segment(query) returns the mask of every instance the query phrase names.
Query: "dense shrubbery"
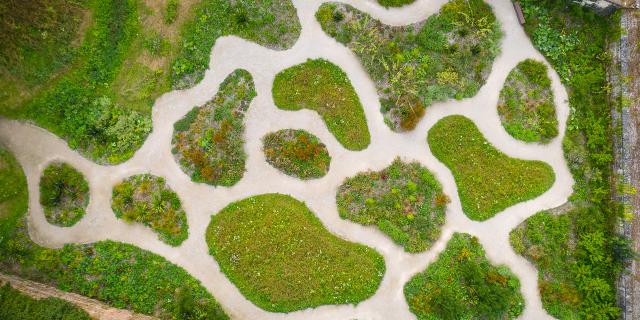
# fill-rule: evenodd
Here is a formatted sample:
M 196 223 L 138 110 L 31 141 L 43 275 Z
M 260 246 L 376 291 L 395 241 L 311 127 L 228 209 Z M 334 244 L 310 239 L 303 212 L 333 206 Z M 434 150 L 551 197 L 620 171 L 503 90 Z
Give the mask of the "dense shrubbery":
M 380 283 L 385 270 L 384 259 L 376 251 L 363 245 L 352 243 L 339 238 L 327 231 L 315 215 L 303 203 L 285 195 L 277 194 L 265 194 L 234 202 L 212 217 L 206 236 L 210 251 L 219 264 L 221 269 L 247 299 L 265 310 L 276 312 L 287 312 L 329 304 L 355 304 L 373 295 Z
M 544 213 L 525 223 L 519 237 L 534 244 L 538 243 L 551 247 L 543 252 L 550 265 L 539 264 L 540 271 L 546 276 L 541 280 L 542 297 L 546 309 L 562 318 L 571 319 L 576 315 L 581 318 L 615 319 L 619 317 L 619 311 L 615 303 L 615 288 L 614 284 L 623 262 L 629 255 L 629 245 L 614 234 L 618 216 L 618 206 L 611 200 L 611 162 L 613 158 L 611 137 L 614 132 L 611 122 L 607 68 L 611 62 L 607 44 L 619 35 L 619 16 L 615 14 L 609 17 L 598 17 L 590 10 L 569 2 L 549 0 L 521 0 L 527 22 L 525 28 L 535 45 L 549 61 L 560 76 L 568 90 L 571 112 L 563 145 L 568 164 L 576 182 L 572 199 L 582 208 L 566 217 L 553 218 Z M 574 235 L 566 249 L 563 238 L 537 237 L 536 234 L 553 234 L 569 229 Z M 554 268 L 553 264 L 562 259 L 569 259 L 566 268 Z M 571 297 L 571 285 L 577 289 L 578 297 Z M 569 252 L 555 252 L 563 249 Z
M 521 62 L 510 72 L 500 93 L 500 98 L 498 104 L 498 111 L 505 130 L 515 138 L 528 142 L 547 142 L 558 135 L 558 124 L 555 111 L 554 98 L 550 80 L 547 75 L 547 68 L 543 63 L 532 59 L 528 59 Z
M 211 49 L 219 37 L 229 35 L 236 35 L 249 40 L 254 41 L 261 45 L 277 49 L 284 49 L 290 47 L 297 40 L 301 27 L 296 15 L 296 11 L 290 0 L 238 0 L 234 1 L 220 0 L 207 0 L 201 2 L 194 7 L 193 18 L 181 30 L 182 42 L 180 46 L 181 50 L 172 65 L 172 83 L 175 88 L 183 88 L 188 87 L 201 80 L 209 64 Z
M 320 178 L 328 172 L 331 160 L 330 156 L 325 145 L 321 143 L 317 137 L 303 130 L 298 130 L 287 129 L 267 134 L 263 139 L 263 148 L 267 162 L 276 168 L 289 175 L 304 179 Z
M 53 224 L 65 227 L 72 226 L 84 216 L 89 200 L 89 186 L 83 175 L 71 166 L 65 163 L 52 163 L 46 167 L 40 181 L 40 202 L 43 207 L 45 216 L 48 221 Z
M 158 234 L 161 240 L 173 246 L 180 245 L 188 236 L 187 218 L 177 194 L 168 187 L 163 178 L 147 174 L 131 176 L 121 183 L 114 186 L 113 191 L 112 207 L 116 216 L 130 223 L 138 222 L 150 227 Z
M 498 52 L 501 33 L 499 25 L 489 6 L 481 0 L 452 0 L 441 8 L 440 13 L 429 17 L 426 21 L 405 27 L 396 27 L 386 26 L 348 5 L 331 3 L 322 5 L 316 15 L 324 31 L 354 51 L 376 84 L 380 98 L 385 121 L 393 130 L 409 130 L 414 128 L 423 115 L 426 107 L 435 102 L 452 98 L 459 99 L 474 96 L 485 81 L 494 59 Z
M 214 185 L 231 186 L 238 182 L 244 174 L 246 155 L 243 148 L 244 142 L 243 134 L 244 130 L 244 115 L 256 93 L 251 75 L 246 70 L 237 70 L 224 80 L 214 98 L 203 106 L 194 108 L 183 118 L 174 124 L 173 152 L 182 169 L 189 175 L 193 181 L 206 183 Z
M 28 234 L 25 215 L 28 201 L 26 179 L 19 165 L 10 153 L 0 147 L 0 202 L 0 269 L 8 273 L 55 286 L 63 290 L 73 292 L 103 301 L 117 308 L 126 308 L 141 313 L 154 315 L 164 319 L 184 318 L 189 319 L 224 319 L 228 318 L 215 300 L 199 282 L 184 270 L 157 255 L 130 245 L 109 241 L 102 241 L 94 244 L 82 245 L 67 245 L 62 249 L 50 249 L 39 246 L 31 240 Z
M 404 247 L 407 252 L 418 252 L 427 250 L 430 246 L 440 236 L 440 229 L 444 222 L 446 205 L 450 200 L 442 191 L 441 185 L 429 171 L 416 162 L 406 163 L 397 158 L 390 166 L 379 172 L 372 171 L 361 173 L 354 177 L 346 179 L 337 191 L 337 203 L 340 216 L 344 219 L 352 220 L 365 225 L 377 225 L 380 230 L 392 238 L 394 242 Z
M 21 292 L 12 288 L 9 284 L 0 287 L 0 319 L 15 320 L 89 320 L 91 319 L 85 311 L 64 300 L 55 298 L 49 298 L 37 300 L 21 293 Z
M 455 179 L 463 210 L 467 216 L 475 220 L 485 220 L 491 218 L 497 213 L 517 203 L 537 197 L 550 188 L 555 180 L 554 172 L 549 165 L 541 161 L 533 161 L 511 158 L 498 150 L 486 140 L 473 122 L 464 116 L 448 116 L 437 122 L 428 132 L 428 143 L 434 155 L 450 169 Z
M 482 247 L 475 238 L 467 234 L 455 233 L 449 242 L 444 252 L 439 255 L 437 260 L 423 272 L 416 275 L 405 285 L 404 292 L 411 311 L 421 320 L 432 319 L 512 319 L 518 317 L 524 309 L 524 300 L 519 290 L 520 286 L 519 280 L 514 276 L 506 266 L 492 266 L 486 258 Z
M 276 75 L 273 86 L 273 100 L 280 109 L 291 110 L 309 109 L 318 112 L 326 124 L 329 130 L 344 147 L 350 150 L 363 150 L 370 144 L 370 136 L 363 108 L 358 96 L 351 84 L 347 74 L 338 67 L 325 59 L 307 60 L 309 61 L 284 70 Z

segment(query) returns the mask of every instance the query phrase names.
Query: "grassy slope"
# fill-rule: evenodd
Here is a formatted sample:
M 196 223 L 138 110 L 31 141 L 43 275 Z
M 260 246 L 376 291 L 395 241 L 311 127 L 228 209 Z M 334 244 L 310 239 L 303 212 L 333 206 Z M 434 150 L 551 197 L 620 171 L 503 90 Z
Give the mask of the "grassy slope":
M 325 122 L 329 130 L 344 147 L 350 150 L 363 150 L 370 144 L 370 136 L 363 108 L 358 96 L 345 73 L 339 67 L 324 59 L 308 60 L 309 61 L 284 70 L 276 75 L 273 86 L 273 100 L 280 109 L 291 110 L 309 109 L 318 112 Z
M 379 172 L 365 172 L 345 180 L 338 189 L 336 198 L 340 217 L 366 225 L 377 225 L 380 230 L 389 236 L 398 244 L 404 247 L 407 252 L 420 252 L 428 249 L 431 245 L 440 235 L 440 230 L 445 218 L 445 208 L 450 199 L 442 191 L 441 185 L 429 171 L 416 162 L 406 163 L 396 159 L 390 166 Z
M 35 299 L 28 296 L 13 288 L 8 284 L 0 287 L 0 319 L 23 320 L 89 320 L 91 319 L 85 311 L 74 305 L 64 300 L 56 298 Z
M 414 276 L 404 287 L 405 296 L 411 310 L 420 320 L 443 319 L 512 319 L 520 315 L 524 307 L 524 300 L 519 290 L 520 286 L 519 280 L 510 271 L 506 266 L 492 266 L 485 256 L 484 250 L 475 237 L 465 234 L 455 233 L 447 245 L 446 249 L 438 257 L 425 271 Z
M 193 319 L 202 319 L 208 316 L 214 319 L 228 319 L 223 310 L 214 299 L 198 281 L 181 268 L 157 255 L 130 245 L 111 241 L 101 241 L 94 244 L 82 245 L 67 245 L 62 249 L 50 249 L 42 247 L 31 241 L 27 231 L 25 215 L 28 201 L 26 181 L 21 168 L 13 156 L 3 148 L 0 148 L 0 267 L 3 271 L 103 301 L 117 308 L 126 308 L 141 313 L 155 315 L 163 319 L 175 318 L 180 314 L 193 316 Z
M 161 240 L 170 245 L 177 246 L 187 239 L 188 233 L 187 218 L 177 194 L 167 186 L 163 178 L 147 174 L 143 174 L 130 177 L 113 188 L 112 207 L 116 216 L 130 223 L 138 222 L 152 228 L 158 235 Z
M 373 295 L 379 285 L 385 270 L 384 259 L 376 251 L 363 245 L 352 243 L 339 238 L 327 231 L 305 204 L 285 195 L 277 194 L 263 194 L 232 203 L 213 216 L 206 235 L 211 254 L 215 257 L 224 273 L 251 302 L 266 310 L 276 312 L 287 312 L 329 304 L 356 304 Z
M 263 139 L 263 148 L 267 162 L 281 171 L 289 175 L 303 179 L 310 179 L 323 177 L 328 172 L 331 160 L 331 158 L 324 144 L 314 135 L 304 130 L 299 130 L 285 129 L 267 134 Z
M 499 151 L 484 138 L 474 123 L 464 116 L 449 116 L 440 120 L 429 130 L 428 137 L 429 146 L 434 155 L 452 171 L 457 185 L 463 210 L 473 220 L 487 220 L 499 212 L 517 203 L 537 197 L 550 188 L 555 180 L 555 176 L 550 166 L 542 161 L 530 161 L 511 158 Z
M 607 67 L 611 64 L 607 45 L 619 35 L 619 16 L 615 14 L 608 17 L 597 16 L 588 9 L 562 1 L 543 1 L 523 0 L 522 4 L 527 21 L 525 28 L 535 45 L 545 56 L 559 74 L 569 93 L 571 112 L 563 145 L 569 166 L 576 182 L 571 200 L 581 208 L 578 212 L 568 213 L 570 218 L 553 218 L 544 213 L 524 223 L 518 234 L 523 243 L 539 243 L 550 248 L 543 251 L 544 256 L 551 266 L 564 264 L 564 268 L 556 269 L 540 264 L 541 288 L 547 288 L 541 292 L 545 308 L 562 319 L 584 318 L 605 319 L 615 319 L 620 316 L 615 301 L 615 280 L 620 272 L 623 261 L 630 256 L 629 245 L 614 234 L 620 212 L 619 208 L 611 199 L 611 169 L 612 154 L 610 104 L 608 97 Z M 562 239 L 538 237 L 540 233 L 547 235 L 554 234 L 560 226 L 574 231 L 568 249 Z M 575 285 L 579 296 L 573 300 L 570 288 Z M 563 221 L 568 221 L 569 226 L 558 225 Z M 531 254 L 523 253 L 535 262 Z M 550 220 L 541 225 L 540 220 Z M 551 286 L 545 286 L 545 282 L 551 282 Z

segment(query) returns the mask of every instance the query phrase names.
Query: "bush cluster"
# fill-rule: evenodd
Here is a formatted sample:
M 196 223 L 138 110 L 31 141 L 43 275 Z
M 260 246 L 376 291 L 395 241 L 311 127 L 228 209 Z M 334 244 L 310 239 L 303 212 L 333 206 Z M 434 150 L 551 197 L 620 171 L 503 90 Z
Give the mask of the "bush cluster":
M 440 236 L 440 229 L 445 219 L 445 209 L 449 199 L 442 191 L 441 185 L 428 170 L 416 162 L 406 163 L 397 158 L 390 166 L 379 172 L 371 171 L 360 173 L 354 177 L 346 179 L 338 189 L 336 198 L 340 216 L 344 219 L 348 219 L 366 225 L 376 225 L 395 242 L 403 247 L 408 252 L 420 252 L 428 249 L 433 242 Z
M 247 71 L 238 69 L 225 79 L 215 97 L 203 106 L 193 108 L 186 116 L 174 124 L 173 153 L 183 171 L 189 175 L 193 181 L 207 183 L 213 185 L 232 186 L 244 176 L 246 156 L 243 146 L 244 115 L 248 109 L 250 103 L 256 95 L 252 77 Z
M 152 228 L 159 236 L 161 240 L 173 246 L 179 246 L 188 236 L 187 218 L 177 194 L 167 186 L 164 179 L 150 174 L 143 174 L 130 177 L 113 187 L 112 207 L 117 217 L 123 219 L 129 223 L 138 222 Z
M 392 129 L 397 131 L 413 129 L 422 117 L 426 107 L 437 101 L 443 101 L 451 98 L 460 99 L 475 95 L 484 83 L 489 73 L 492 63 L 498 52 L 501 35 L 500 27 L 489 5 L 480 0 L 452 0 L 443 6 L 438 14 L 432 16 L 423 22 L 404 27 L 393 27 L 385 25 L 349 5 L 333 3 L 323 4 L 315 15 L 325 32 L 354 51 L 376 84 L 385 121 Z
M 325 229 L 321 222 L 305 204 L 289 196 L 278 194 L 263 194 L 232 203 L 213 216 L 206 233 L 210 253 L 217 261 L 222 271 L 244 296 L 259 307 L 272 312 L 288 312 L 330 304 L 356 304 L 372 296 L 380 284 L 385 270 L 384 260 L 381 255 L 369 247 L 340 239 Z
M 267 162 L 276 168 L 291 176 L 297 177 L 303 179 L 321 178 L 328 172 L 331 160 L 331 158 L 324 144 L 314 135 L 302 130 L 286 129 L 267 134 L 263 139 L 263 148 Z
M 404 286 L 404 293 L 411 310 L 420 320 L 433 319 L 513 319 L 518 317 L 524 309 L 524 300 L 520 292 L 520 282 L 510 271 L 506 266 L 492 266 L 486 258 L 484 250 L 476 238 L 467 234 L 455 233 L 438 259 L 423 272 L 416 275 Z
M 285 69 L 276 75 L 273 85 L 273 98 L 277 107 L 287 110 L 311 109 L 319 113 L 329 130 L 344 147 L 350 150 L 363 150 L 370 144 L 370 136 L 362 104 L 349 79 L 345 72 L 333 63 L 323 59 L 316 59 Z
M 47 166 L 43 172 L 40 182 L 40 202 L 43 207 L 46 219 L 51 223 L 59 226 L 68 227 L 73 225 L 79 221 L 84 215 L 89 201 L 89 186 L 83 175 L 67 163 L 55 162 Z

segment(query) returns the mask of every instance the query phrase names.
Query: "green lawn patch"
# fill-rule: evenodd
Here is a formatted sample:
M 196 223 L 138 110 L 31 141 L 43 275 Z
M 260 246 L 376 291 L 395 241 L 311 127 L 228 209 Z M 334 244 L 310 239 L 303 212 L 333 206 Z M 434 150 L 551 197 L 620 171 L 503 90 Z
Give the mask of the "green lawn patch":
M 35 299 L 12 288 L 8 283 L 0 288 L 0 319 L 25 320 L 89 320 L 91 319 L 85 311 L 74 305 L 64 300 L 56 298 Z
M 545 143 L 558 135 L 558 123 L 556 117 L 553 92 L 551 88 L 551 81 L 547 75 L 547 68 L 543 63 L 532 59 L 528 59 L 519 63 L 509 74 L 501 91 L 498 106 L 498 111 L 503 125 L 506 131 L 515 138 L 527 142 L 540 142 Z
M 68 227 L 73 225 L 79 221 L 84 215 L 89 201 L 89 186 L 83 175 L 74 168 L 68 164 L 60 162 L 54 162 L 46 167 L 41 177 L 40 184 L 40 202 L 43 207 L 45 216 L 49 223 L 64 227 Z
M 99 300 L 117 308 L 124 308 L 163 319 L 228 319 L 224 311 L 207 290 L 194 278 L 183 269 L 173 264 L 160 256 L 131 245 L 110 241 L 101 241 L 93 244 L 77 245 L 66 245 L 61 249 L 49 249 L 38 245 L 29 238 L 26 222 L 26 216 L 28 200 L 26 179 L 20 166 L 12 155 L 0 147 L 0 220 L 0 270 L 15 275 Z
M 142 173 L 131 177 L 113 187 L 112 207 L 117 217 L 129 223 L 139 222 L 153 229 L 159 236 L 161 240 L 173 246 L 180 245 L 188 236 L 187 218 L 177 194 L 166 185 L 164 178 Z
M 452 0 L 443 6 L 438 14 L 433 15 L 426 20 L 409 26 L 394 27 L 383 24 L 364 13 L 346 4 L 328 3 L 322 5 L 316 15 L 324 31 L 345 45 L 355 53 L 375 83 L 380 97 L 381 109 L 387 125 L 395 131 L 412 130 L 423 116 L 426 107 L 437 101 L 444 101 L 451 98 L 460 99 L 474 96 L 487 78 L 494 59 L 499 51 L 499 43 L 502 35 L 499 24 L 489 6 L 481 0 Z
M 329 130 L 344 147 L 350 150 L 363 150 L 370 144 L 370 136 L 363 108 L 358 96 L 351 84 L 347 74 L 338 67 L 325 59 L 316 59 L 288 68 L 276 75 L 273 86 L 273 98 L 277 107 L 287 110 L 294 110 L 309 109 L 318 112 L 323 119 Z
M 212 217 L 206 236 L 210 251 L 226 275 L 239 289 L 245 297 L 261 308 L 274 312 L 287 312 L 331 304 L 356 304 L 373 295 L 380 283 L 385 270 L 383 257 L 371 248 L 340 239 L 326 230 L 316 216 L 301 202 L 289 196 L 280 194 L 264 194 L 234 202 Z
M 533 161 L 510 158 L 498 150 L 484 138 L 474 123 L 469 119 L 463 116 L 448 116 L 437 122 L 428 132 L 428 143 L 433 154 L 451 170 L 456 182 L 463 210 L 467 216 L 474 220 L 485 220 L 491 218 L 497 213 L 513 205 L 539 196 L 551 187 L 556 179 L 552 168 L 547 164 L 541 161 Z
M 174 124 L 173 153 L 183 171 L 189 175 L 193 181 L 207 183 L 213 185 L 231 186 L 238 182 L 244 174 L 246 157 L 244 149 L 244 124 L 243 119 L 251 101 L 256 95 L 252 77 L 247 71 L 238 69 L 225 79 L 215 97 L 203 106 L 193 108 L 186 116 Z
M 416 275 L 405 285 L 404 292 L 411 311 L 420 319 L 513 319 L 518 317 L 524 309 L 524 300 L 519 290 L 520 282 L 506 266 L 494 266 L 486 259 L 484 250 L 476 238 L 467 234 L 455 233 L 438 259 L 423 272 Z
M 379 4 L 385 7 L 400 7 L 410 4 L 416 1 L 414 0 L 377 0 Z
M 540 212 L 528 219 L 510 234 L 511 243 L 516 252 L 524 256 L 540 270 L 538 280 L 544 308 L 557 319 L 616 319 L 620 317 L 620 311 L 615 302 L 616 289 L 608 280 L 620 271 L 620 267 L 616 265 L 611 255 L 629 255 L 629 250 L 622 250 L 620 239 L 609 234 L 603 227 L 605 216 L 592 207 L 578 207 L 558 216 L 548 212 Z
M 337 191 L 337 203 L 340 216 L 344 219 L 348 219 L 364 225 L 375 225 L 408 252 L 420 252 L 428 249 L 431 245 L 440 235 L 440 229 L 445 219 L 445 209 L 449 199 L 442 191 L 442 187 L 429 170 L 423 167 L 417 162 L 406 163 L 397 158 L 390 166 L 379 172 L 371 171 L 360 173 L 354 177 L 346 179 Z
M 304 179 L 319 178 L 325 176 L 329 169 L 331 158 L 324 144 L 314 135 L 306 131 L 302 130 L 287 129 L 267 134 L 263 139 L 263 148 L 267 162 L 276 168 L 288 175 Z

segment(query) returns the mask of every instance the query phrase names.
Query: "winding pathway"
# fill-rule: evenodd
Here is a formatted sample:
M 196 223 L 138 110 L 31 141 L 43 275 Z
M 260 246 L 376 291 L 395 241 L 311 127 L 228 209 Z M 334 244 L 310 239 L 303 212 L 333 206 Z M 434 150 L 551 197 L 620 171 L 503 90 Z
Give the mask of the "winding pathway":
M 555 207 L 564 203 L 572 192 L 573 181 L 563 156 L 561 144 L 569 111 L 566 92 L 556 72 L 550 71 L 561 134 L 547 145 L 528 144 L 515 140 L 501 126 L 496 107 L 500 90 L 510 70 L 525 58 L 545 59 L 534 48 L 518 22 L 509 0 L 488 1 L 503 27 L 502 52 L 497 58 L 486 83 L 475 97 L 459 101 L 452 100 L 430 106 L 416 129 L 408 133 L 394 133 L 384 124 L 375 87 L 354 54 L 323 32 L 313 15 L 324 0 L 293 0 L 302 25 L 301 37 L 290 50 L 274 51 L 236 37 L 220 38 L 212 50 L 210 68 L 201 82 L 193 88 L 170 92 L 157 99 L 153 108 L 153 131 L 131 160 L 116 166 L 99 166 L 69 148 L 65 142 L 49 132 L 24 122 L 0 119 L 0 140 L 12 150 L 25 170 L 29 188 L 29 230 L 33 241 L 48 247 L 60 247 L 66 243 L 87 243 L 108 239 L 129 243 L 161 255 L 185 269 L 201 281 L 233 319 L 415 319 L 404 298 L 403 285 L 416 273 L 425 269 L 443 249 L 454 232 L 465 232 L 478 237 L 492 263 L 507 265 L 519 277 L 526 304 L 522 319 L 551 319 L 542 307 L 537 285 L 537 271 L 528 261 L 514 252 L 509 243 L 509 231 L 538 211 Z M 357 305 L 331 305 L 284 314 L 267 312 L 249 302 L 222 273 L 214 259 L 209 255 L 205 239 L 205 231 L 211 216 L 231 202 L 254 195 L 272 192 L 285 193 L 305 202 L 330 232 L 346 239 L 373 247 L 384 256 L 387 270 L 379 289 L 371 298 Z M 441 238 L 425 253 L 409 254 L 374 227 L 365 227 L 339 218 L 335 200 L 336 190 L 344 179 L 364 170 L 382 170 L 398 156 L 420 162 L 435 174 L 452 201 L 448 208 Z M 553 167 L 557 178 L 552 188 L 538 198 L 515 205 L 484 222 L 472 221 L 463 214 L 452 173 L 432 155 L 426 142 L 426 132 L 440 119 L 451 114 L 460 114 L 472 119 L 489 142 L 511 157 L 545 161 Z M 247 171 L 240 182 L 229 188 L 193 183 L 181 170 L 171 154 L 172 124 L 181 118 L 194 106 L 203 104 L 214 96 L 220 83 L 236 68 L 246 69 L 253 75 L 258 95 L 253 101 L 245 118 L 246 132 Z M 371 145 L 363 151 L 355 152 L 344 149 L 329 132 L 318 114 L 308 110 L 292 112 L 277 109 L 272 101 L 271 90 L 275 73 L 313 57 L 329 59 L 347 73 L 363 104 L 371 134 Z M 169 185 L 180 196 L 189 221 L 189 237 L 180 247 L 171 247 L 161 242 L 150 229 L 138 224 L 130 225 L 116 218 L 110 207 L 112 186 L 131 175 L 145 172 L 164 177 Z M 332 165 L 328 174 L 320 179 L 305 182 L 285 175 L 265 162 L 260 140 L 266 133 L 285 128 L 304 129 L 318 136 L 326 145 L 332 157 Z M 61 160 L 70 163 L 86 176 L 90 184 L 91 198 L 85 217 L 73 227 L 61 228 L 47 223 L 40 205 L 38 182 L 42 171 L 51 160 Z M 413 4 L 399 9 L 384 9 L 371 0 L 342 0 L 389 25 L 404 25 L 420 21 L 437 12 L 446 0 L 419 0 Z

